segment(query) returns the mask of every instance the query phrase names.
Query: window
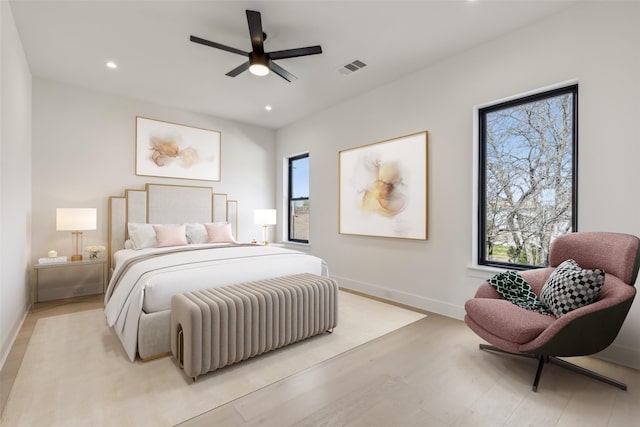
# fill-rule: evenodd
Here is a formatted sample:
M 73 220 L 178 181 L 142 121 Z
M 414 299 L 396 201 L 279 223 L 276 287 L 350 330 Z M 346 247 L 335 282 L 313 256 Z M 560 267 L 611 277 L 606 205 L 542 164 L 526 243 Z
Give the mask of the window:
M 551 242 L 556 236 L 577 230 L 577 109 L 578 85 L 571 85 L 479 109 L 479 185 L 478 264 L 483 265 L 521 269 L 548 266 L 548 255 Z
M 288 195 L 288 211 L 289 223 L 288 240 L 294 242 L 309 243 L 309 153 L 304 154 L 289 158 L 288 167 L 289 182 Z

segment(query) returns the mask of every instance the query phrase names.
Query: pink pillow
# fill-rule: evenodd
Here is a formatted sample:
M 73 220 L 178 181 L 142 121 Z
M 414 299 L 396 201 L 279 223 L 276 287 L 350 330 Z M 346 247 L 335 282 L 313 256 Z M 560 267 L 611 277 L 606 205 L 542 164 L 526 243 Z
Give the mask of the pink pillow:
M 231 228 L 231 224 L 227 223 L 208 223 L 204 224 L 207 231 L 208 239 L 208 243 L 236 243 Z
M 157 247 L 178 246 L 187 245 L 185 230 L 185 225 L 175 226 L 171 226 L 153 225 L 153 228 L 156 234 Z

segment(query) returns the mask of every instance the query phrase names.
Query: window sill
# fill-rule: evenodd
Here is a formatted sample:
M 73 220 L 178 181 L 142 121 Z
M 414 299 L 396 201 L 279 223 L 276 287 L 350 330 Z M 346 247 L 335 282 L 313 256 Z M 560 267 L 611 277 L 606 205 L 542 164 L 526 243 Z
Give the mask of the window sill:
M 310 251 L 310 244 L 306 243 L 294 242 L 286 241 L 282 241 L 277 243 L 280 245 L 286 247 L 290 247 L 293 249 L 303 251 Z
M 474 264 L 476 265 L 471 265 L 467 267 L 468 276 L 473 277 L 480 278 L 485 280 L 496 274 L 506 271 L 508 270 L 506 269 L 496 267 L 492 267 L 480 265 Z

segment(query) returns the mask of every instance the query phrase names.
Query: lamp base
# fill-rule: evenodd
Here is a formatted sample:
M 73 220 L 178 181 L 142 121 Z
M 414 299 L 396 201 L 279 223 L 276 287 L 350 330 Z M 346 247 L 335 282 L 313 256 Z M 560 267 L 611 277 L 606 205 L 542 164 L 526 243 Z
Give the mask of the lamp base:
M 73 262 L 82 261 L 83 257 L 81 253 L 80 248 L 82 245 L 82 241 L 83 235 L 82 231 L 73 231 L 72 234 L 72 242 L 74 243 L 75 249 L 73 247 L 72 250 L 76 253 L 71 256 L 71 261 Z

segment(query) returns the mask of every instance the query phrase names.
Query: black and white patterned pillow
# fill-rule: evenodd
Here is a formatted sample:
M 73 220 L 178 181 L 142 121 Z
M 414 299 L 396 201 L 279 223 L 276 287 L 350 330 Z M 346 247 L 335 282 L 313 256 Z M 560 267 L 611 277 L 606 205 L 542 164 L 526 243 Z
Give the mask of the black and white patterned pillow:
M 538 298 L 531 287 L 517 271 L 506 271 L 497 274 L 488 280 L 489 284 L 495 288 L 502 298 L 528 310 L 538 311 L 543 314 L 553 314 Z
M 595 301 L 601 288 L 604 283 L 605 273 L 603 269 L 582 269 L 575 260 L 569 259 L 560 264 L 548 279 L 540 292 L 540 299 L 553 313 L 556 317 L 560 317 L 568 312 L 587 305 Z

